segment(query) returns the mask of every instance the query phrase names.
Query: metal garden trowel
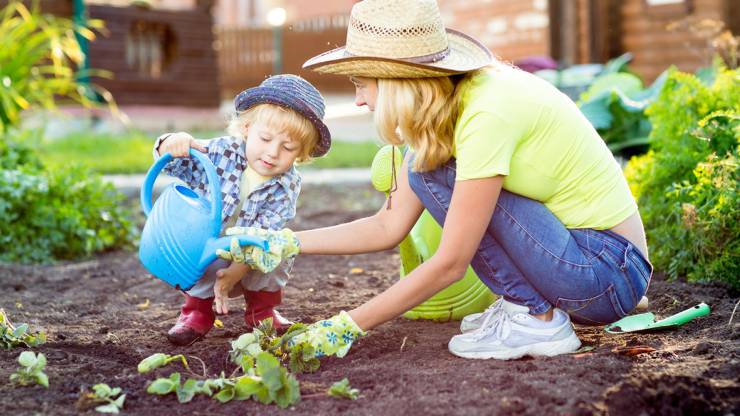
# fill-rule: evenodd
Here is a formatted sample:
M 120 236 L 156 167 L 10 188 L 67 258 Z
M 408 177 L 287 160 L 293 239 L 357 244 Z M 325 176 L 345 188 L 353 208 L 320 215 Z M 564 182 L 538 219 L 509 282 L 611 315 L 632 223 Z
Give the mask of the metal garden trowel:
M 606 332 L 616 334 L 630 332 L 640 332 L 653 331 L 674 328 L 684 324 L 698 317 L 705 316 L 710 313 L 710 309 L 708 305 L 703 302 L 693 307 L 663 319 L 656 321 L 653 313 L 649 312 L 625 317 L 620 320 L 604 327 Z

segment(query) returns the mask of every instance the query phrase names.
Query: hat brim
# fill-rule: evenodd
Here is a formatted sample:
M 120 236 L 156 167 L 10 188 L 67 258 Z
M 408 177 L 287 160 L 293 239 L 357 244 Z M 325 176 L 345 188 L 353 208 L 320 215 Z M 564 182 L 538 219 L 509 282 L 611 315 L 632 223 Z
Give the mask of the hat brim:
M 493 55 L 482 43 L 467 35 L 454 29 L 447 29 L 449 53 L 441 60 L 429 63 L 417 63 L 402 59 L 368 56 L 355 56 L 347 53 L 344 46 L 315 56 L 304 63 L 303 68 L 323 73 L 374 78 L 417 78 L 446 76 L 470 72 L 484 67 L 492 63 Z
M 283 98 L 284 92 L 275 88 L 270 87 L 258 86 L 244 91 L 238 95 L 235 101 L 235 107 L 236 111 L 241 112 L 260 104 L 271 104 L 280 106 L 297 112 L 309 120 L 319 132 L 319 141 L 311 153 L 311 157 L 320 157 L 325 155 L 329 150 L 331 146 L 331 135 L 329 129 L 317 115 L 306 106 L 299 102 L 293 101 L 289 102 Z

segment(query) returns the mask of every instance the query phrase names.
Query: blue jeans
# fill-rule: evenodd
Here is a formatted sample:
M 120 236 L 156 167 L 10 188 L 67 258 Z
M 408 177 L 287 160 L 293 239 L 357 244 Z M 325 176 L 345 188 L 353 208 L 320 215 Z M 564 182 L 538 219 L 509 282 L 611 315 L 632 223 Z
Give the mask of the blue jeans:
M 608 230 L 568 229 L 540 202 L 502 190 L 490 222 L 471 263 L 479 278 L 495 293 L 514 303 L 527 306 L 533 314 L 545 313 L 554 306 L 568 312 L 574 322 L 595 325 L 607 324 L 616 321 L 632 311 L 647 290 L 653 268 L 636 247 L 623 237 Z M 439 224 L 443 225 L 449 208 L 456 177 L 455 160 L 451 160 L 432 172 L 415 173 L 409 169 L 410 186 L 426 208 Z

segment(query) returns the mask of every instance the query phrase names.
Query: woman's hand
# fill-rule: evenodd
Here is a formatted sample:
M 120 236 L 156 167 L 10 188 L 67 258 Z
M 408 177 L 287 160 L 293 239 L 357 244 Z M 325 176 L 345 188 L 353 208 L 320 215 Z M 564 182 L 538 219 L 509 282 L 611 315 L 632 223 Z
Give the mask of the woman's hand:
M 185 157 L 189 157 L 190 147 L 204 153 L 208 152 L 206 148 L 195 140 L 191 135 L 185 132 L 179 132 L 172 134 L 163 141 L 159 146 L 158 151 L 160 155 L 167 153 L 170 153 L 174 158 Z
M 293 231 L 286 228 L 278 231 L 261 229 L 254 227 L 231 227 L 226 230 L 225 234 L 230 236 L 239 235 L 247 235 L 260 237 L 266 239 L 269 246 L 269 250 L 265 252 L 262 248 L 255 246 L 251 246 L 241 247 L 237 238 L 232 239 L 231 244 L 230 251 L 218 250 L 216 254 L 224 260 L 245 264 L 264 273 L 268 273 L 274 270 L 283 260 L 294 257 L 300 252 L 300 244 Z
M 299 334 L 288 341 L 288 346 L 294 346 L 305 342 L 311 345 L 315 351 L 315 357 L 319 358 L 325 356 L 335 355 L 340 358 L 345 356 L 349 350 L 353 342 L 361 336 L 366 335 L 366 332 L 361 329 L 347 312 L 341 311 L 340 313 L 328 319 L 311 324 L 306 331 Z

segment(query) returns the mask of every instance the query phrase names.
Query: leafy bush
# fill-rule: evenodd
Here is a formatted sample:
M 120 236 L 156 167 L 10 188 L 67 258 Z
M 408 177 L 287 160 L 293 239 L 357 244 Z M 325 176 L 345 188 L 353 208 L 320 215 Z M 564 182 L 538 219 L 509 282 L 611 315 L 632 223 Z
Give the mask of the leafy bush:
M 582 112 L 597 130 L 612 152 L 627 155 L 644 152 L 649 144 L 649 136 L 651 129 L 651 125 L 645 114 L 645 110 L 657 97 L 665 81 L 666 73 L 662 74 L 649 88 L 643 88 L 642 81 L 637 76 L 630 73 L 620 72 L 599 76 L 577 102 Z
M 650 137 L 652 149 L 648 154 L 631 159 L 625 171 L 634 195 L 638 200 L 647 231 L 652 260 L 656 267 L 666 270 L 670 277 L 685 276 L 690 280 L 722 280 L 740 289 L 740 198 L 738 192 L 738 148 L 740 141 L 740 71 L 719 68 L 712 85 L 706 85 L 694 75 L 670 70 L 658 100 L 646 110 L 653 127 Z
M 124 204 L 125 197 L 87 169 L 76 165 L 63 166 L 55 170 L 45 170 L 28 145 L 19 143 L 6 136 L 0 143 L 0 209 L 0 261 L 13 262 L 47 262 L 57 259 L 71 259 L 89 255 L 95 252 L 114 248 L 131 246 L 137 231 L 130 220 L 131 214 Z
M 96 92 L 98 96 L 108 102 L 112 110 L 116 109 L 109 92 L 95 85 L 81 85 L 77 78 L 92 75 L 92 71 L 77 71 L 77 67 L 83 62 L 84 55 L 76 38 L 77 35 L 92 41 L 96 36 L 91 29 L 104 29 L 102 20 L 91 19 L 87 21 L 89 27 L 75 25 L 70 19 L 41 14 L 38 9 L 38 1 L 30 10 L 18 0 L 11 0 L 0 12 L 0 61 L 0 132 L 6 131 L 19 123 L 21 110 L 41 108 L 54 109 L 56 99 L 65 97 L 88 107 L 97 104 L 88 97 L 92 95 L 88 88 Z M 100 76 L 110 76 L 102 71 L 97 71 L 93 74 Z

